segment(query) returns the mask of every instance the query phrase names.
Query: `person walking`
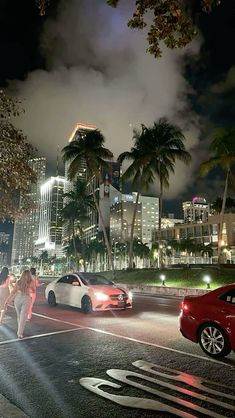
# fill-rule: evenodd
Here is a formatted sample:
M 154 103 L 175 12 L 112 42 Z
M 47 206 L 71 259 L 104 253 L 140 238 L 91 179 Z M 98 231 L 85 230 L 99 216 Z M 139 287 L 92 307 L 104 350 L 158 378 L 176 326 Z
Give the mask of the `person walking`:
M 36 288 L 40 286 L 39 280 L 39 276 L 37 275 L 36 270 L 34 267 L 31 267 L 30 270 L 32 277 L 35 283 L 35 290 L 32 290 L 31 293 L 31 304 L 28 312 L 28 316 L 27 320 L 30 320 L 32 316 L 32 311 L 34 303 L 36 299 Z
M 17 316 L 17 320 L 18 326 L 17 335 L 19 339 L 23 339 L 23 334 L 29 311 L 31 303 L 31 294 L 36 292 L 35 282 L 32 277 L 30 270 L 25 270 L 21 275 L 20 279 L 16 283 L 14 288 L 8 297 L 5 303 L 5 307 L 14 297 L 14 302 Z
M 9 295 L 10 278 L 9 271 L 7 267 L 3 267 L 1 272 L 0 275 L 0 326 L 2 323 L 5 311 L 5 302 Z

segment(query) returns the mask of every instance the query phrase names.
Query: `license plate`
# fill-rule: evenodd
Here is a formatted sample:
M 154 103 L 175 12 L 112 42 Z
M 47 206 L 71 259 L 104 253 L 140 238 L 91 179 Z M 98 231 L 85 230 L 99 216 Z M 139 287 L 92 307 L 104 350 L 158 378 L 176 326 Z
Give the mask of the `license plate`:
M 125 307 L 125 303 L 123 300 L 122 302 L 118 302 L 118 307 L 120 308 L 124 308 Z

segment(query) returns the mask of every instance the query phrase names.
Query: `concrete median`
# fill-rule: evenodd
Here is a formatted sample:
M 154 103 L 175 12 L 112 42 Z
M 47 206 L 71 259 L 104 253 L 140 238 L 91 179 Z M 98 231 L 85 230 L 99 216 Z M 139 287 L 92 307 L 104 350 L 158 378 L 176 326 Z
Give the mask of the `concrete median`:
M 202 295 L 207 293 L 211 290 L 204 289 L 190 288 L 182 288 L 163 286 L 151 286 L 131 284 L 118 284 L 118 286 L 119 286 L 134 293 L 146 294 L 163 296 L 168 296 L 183 297 L 189 295 Z

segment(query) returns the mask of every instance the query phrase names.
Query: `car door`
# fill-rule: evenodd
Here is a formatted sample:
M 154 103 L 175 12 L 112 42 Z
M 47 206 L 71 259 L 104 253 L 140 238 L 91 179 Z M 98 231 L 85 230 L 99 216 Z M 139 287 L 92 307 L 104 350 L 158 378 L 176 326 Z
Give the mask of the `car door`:
M 70 303 L 69 304 L 76 307 L 81 307 L 81 301 L 83 294 L 83 289 L 81 285 L 81 283 L 78 277 L 74 275 L 70 275 L 70 284 L 71 282 L 70 288 L 69 299 Z
M 227 325 L 229 328 L 231 332 L 231 340 L 235 342 L 235 288 L 228 290 L 225 294 L 224 294 L 220 296 L 221 304 L 221 313 L 226 317 Z
M 56 298 L 59 303 L 65 304 L 69 304 L 70 297 L 71 279 L 70 275 L 65 275 L 56 283 L 55 288 Z

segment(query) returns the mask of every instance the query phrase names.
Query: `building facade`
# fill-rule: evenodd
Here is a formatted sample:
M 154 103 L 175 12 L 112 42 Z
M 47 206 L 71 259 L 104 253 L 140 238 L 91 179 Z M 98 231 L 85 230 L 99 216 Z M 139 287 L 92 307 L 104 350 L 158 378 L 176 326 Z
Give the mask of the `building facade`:
M 119 194 L 110 210 L 110 234 L 111 240 L 116 241 L 124 242 L 129 240 L 136 201 L 137 193 L 130 194 Z M 144 196 L 140 195 L 138 200 L 136 216 L 134 228 L 134 237 L 150 247 L 152 246 L 153 232 L 157 228 L 159 220 L 159 199 L 155 197 Z
M 194 197 L 193 197 L 192 201 L 187 201 L 183 202 L 182 206 L 183 206 L 184 219 L 184 223 L 200 223 L 207 222 L 210 212 L 210 207 L 205 198 L 196 196 Z
M 62 250 L 62 228 L 63 230 L 62 217 L 61 213 L 63 206 L 63 198 L 65 183 L 65 178 L 60 176 L 51 177 L 45 182 L 41 186 L 40 192 L 41 194 L 40 215 L 39 222 L 39 233 L 37 241 L 35 243 L 36 254 L 39 256 L 43 251 L 47 251 L 50 256 L 55 256 L 59 258 L 63 255 Z
M 1 268 L 9 264 L 9 256 L 10 238 L 11 240 L 10 234 L 3 231 L 0 231 L 0 266 Z
M 185 239 L 192 239 L 194 243 L 206 245 L 212 244 L 213 250 L 213 254 L 212 261 L 217 263 L 218 259 L 218 234 L 221 218 L 219 214 L 215 215 L 210 215 L 207 222 L 201 223 L 200 222 L 195 224 L 191 223 L 176 224 L 172 227 L 165 228 L 161 230 L 161 236 L 162 242 L 167 243 L 173 240 L 179 242 Z M 222 234 L 222 242 L 223 262 L 225 263 L 230 262 L 235 263 L 235 213 L 225 213 L 224 216 Z M 154 240 L 158 241 L 158 229 L 154 233 Z
M 107 167 L 101 170 L 100 176 L 99 178 L 93 177 L 89 179 L 85 160 L 81 161 L 81 165 L 77 175 L 78 177 L 87 182 L 87 193 L 91 195 L 94 190 L 97 198 L 106 230 L 109 236 L 110 226 L 110 208 L 114 200 L 114 196 L 117 196 L 120 188 L 120 164 L 112 161 L 107 161 Z M 87 215 L 87 221 L 84 229 L 85 239 L 87 243 L 101 235 L 102 237 L 102 223 L 97 209 L 88 208 Z M 95 125 L 80 123 L 78 123 L 69 139 L 69 143 L 75 140 L 82 140 L 84 136 L 90 131 L 97 129 Z M 65 165 L 65 193 L 71 191 L 76 180 L 76 178 L 72 181 L 69 180 L 69 167 L 70 163 L 68 160 Z M 65 224 L 63 230 L 63 242 L 67 243 L 69 235 L 68 225 Z M 65 197 L 64 204 L 65 206 L 68 202 Z
M 78 176 L 82 181 L 87 181 L 87 169 L 85 160 L 81 160 L 81 165 L 78 171 L 77 177 L 72 181 L 69 178 L 69 171 L 70 161 L 67 160 L 65 163 L 65 182 L 64 191 L 65 193 L 69 193 L 73 189 L 76 179 Z M 76 125 L 69 139 L 68 140 L 69 143 L 76 140 L 81 139 L 82 141 L 82 139 L 87 132 L 92 131 L 96 129 L 96 127 L 97 126 L 79 122 L 81 123 L 76 124 Z M 69 225 L 68 223 L 64 223 L 63 228 L 63 241 L 65 245 L 68 241 L 72 231 L 69 230 Z M 64 207 L 68 202 L 68 198 L 64 198 Z
M 29 195 L 32 201 L 32 208 L 29 213 L 20 218 L 15 220 L 14 227 L 11 264 L 13 265 L 18 264 L 24 259 L 30 258 L 35 255 L 35 243 L 38 238 L 39 224 L 40 202 L 40 190 L 41 184 L 45 181 L 46 169 L 46 159 L 43 157 L 31 159 L 30 164 L 32 168 L 36 173 L 37 181 L 32 186 Z

